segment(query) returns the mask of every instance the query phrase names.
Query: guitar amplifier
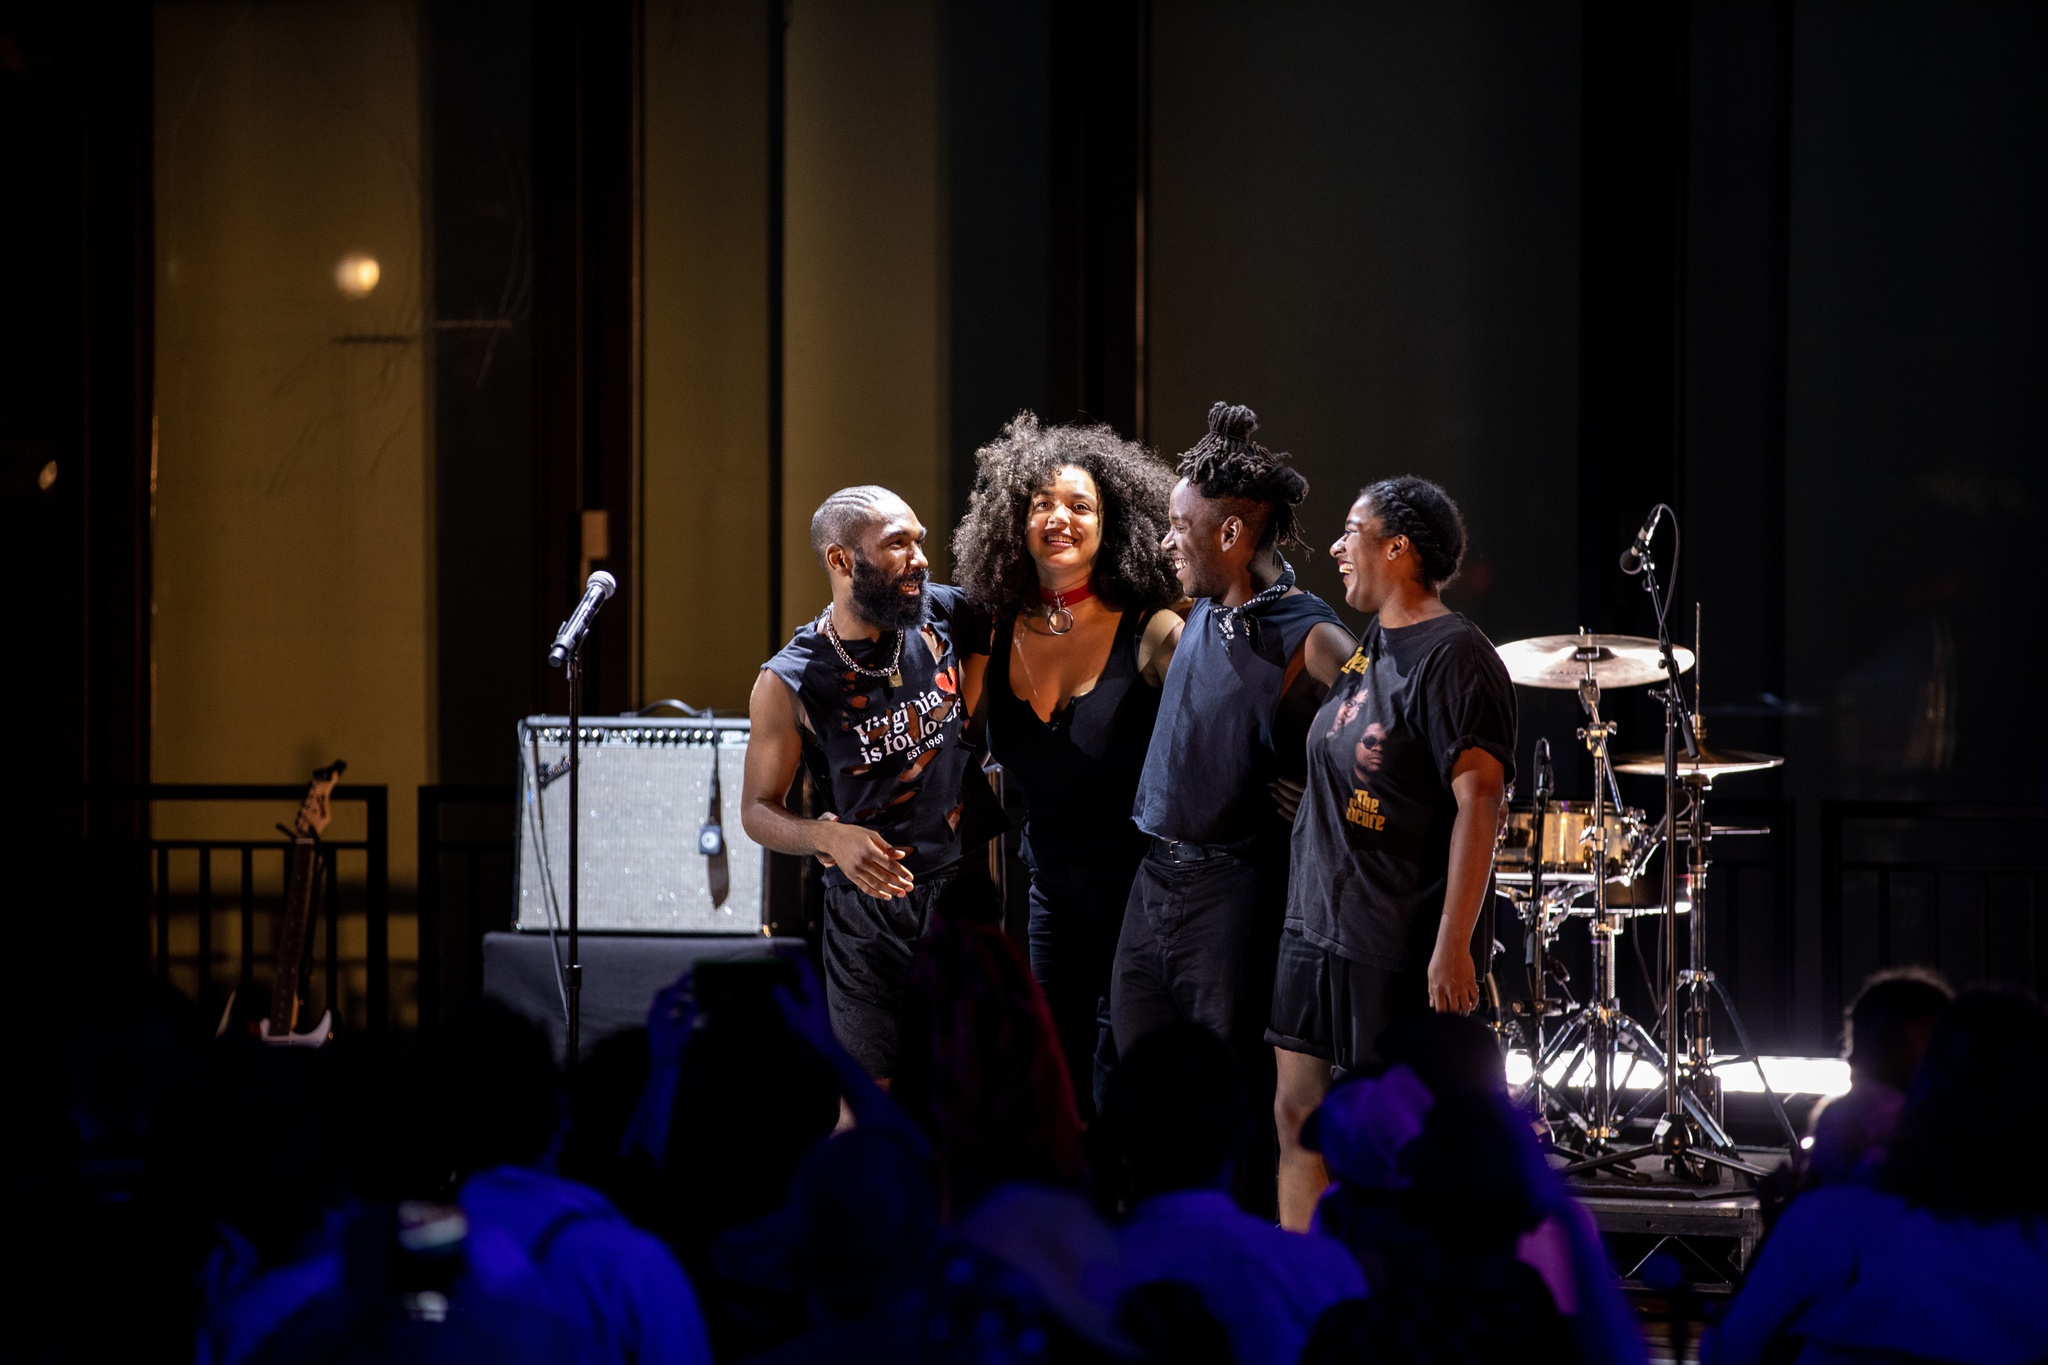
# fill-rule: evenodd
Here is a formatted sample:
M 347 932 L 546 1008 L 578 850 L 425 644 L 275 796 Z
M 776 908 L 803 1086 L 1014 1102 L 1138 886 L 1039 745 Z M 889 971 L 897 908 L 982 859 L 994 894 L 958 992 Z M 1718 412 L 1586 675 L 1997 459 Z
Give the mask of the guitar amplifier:
M 602 932 L 762 935 L 767 853 L 741 830 L 739 805 L 749 725 L 745 719 L 582 718 L 580 730 L 579 930 Z M 521 774 L 515 927 L 523 931 L 566 930 L 568 907 L 568 718 L 534 715 L 518 725 Z M 712 890 L 722 866 L 727 889 L 722 900 Z

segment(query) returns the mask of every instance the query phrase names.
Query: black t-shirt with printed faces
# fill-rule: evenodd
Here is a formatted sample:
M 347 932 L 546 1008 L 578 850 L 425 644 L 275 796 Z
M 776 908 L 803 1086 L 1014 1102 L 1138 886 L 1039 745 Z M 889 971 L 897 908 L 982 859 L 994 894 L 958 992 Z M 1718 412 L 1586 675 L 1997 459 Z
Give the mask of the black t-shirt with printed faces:
M 1450 777 L 1462 753 L 1475 747 L 1495 756 L 1513 781 L 1517 707 L 1512 684 L 1494 647 L 1481 631 L 1462 615 L 1451 613 L 1394 630 L 1372 621 L 1316 716 L 1308 740 L 1308 780 L 1292 836 L 1292 873 L 1287 922 L 1311 943 L 1356 961 L 1394 971 L 1425 973 L 1433 950 L 1445 895 L 1451 830 L 1457 813 Z

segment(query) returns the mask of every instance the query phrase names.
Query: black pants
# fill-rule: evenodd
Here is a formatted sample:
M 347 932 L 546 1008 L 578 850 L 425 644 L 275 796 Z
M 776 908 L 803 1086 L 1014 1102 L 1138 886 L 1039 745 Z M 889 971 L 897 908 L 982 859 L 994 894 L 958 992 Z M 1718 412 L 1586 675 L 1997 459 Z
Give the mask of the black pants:
M 946 895 L 965 863 L 956 861 L 934 871 L 918 873 L 911 893 L 903 898 L 878 899 L 849 884 L 828 885 L 824 891 L 823 948 L 828 1007 L 835 1034 L 842 1046 L 875 1078 L 893 1077 L 899 1049 L 899 1019 L 910 963 L 917 944 L 927 931 L 935 905 Z
M 1253 1121 L 1253 1139 L 1234 1191 L 1241 1205 L 1257 1214 L 1276 1214 L 1277 1132 L 1271 1119 L 1277 1068 L 1264 1034 L 1270 1018 L 1277 950 L 1286 901 L 1287 863 L 1285 844 L 1229 851 L 1210 847 L 1198 861 L 1185 849 L 1177 859 L 1164 841 L 1154 841 L 1132 884 L 1117 950 L 1111 994 L 1111 1022 L 1115 1045 L 1122 1054 L 1147 1033 L 1178 1022 L 1201 1023 L 1229 1043 L 1239 1060 Z
M 1142 843 L 1111 853 L 1079 847 L 1074 839 L 1043 836 L 1028 840 L 1023 853 L 1031 871 L 1028 930 L 1029 955 L 1033 974 L 1045 995 L 1071 1079 L 1080 1116 L 1090 1122 L 1099 1109 L 1117 1058 L 1110 1023 L 1110 992 L 1117 947 L 1130 889 L 1145 847 Z

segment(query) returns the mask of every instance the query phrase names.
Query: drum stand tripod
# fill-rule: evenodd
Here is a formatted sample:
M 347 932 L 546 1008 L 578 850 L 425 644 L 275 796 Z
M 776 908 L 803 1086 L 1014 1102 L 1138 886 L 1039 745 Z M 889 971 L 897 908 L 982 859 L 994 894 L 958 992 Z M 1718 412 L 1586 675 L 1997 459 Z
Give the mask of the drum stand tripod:
M 1569 1172 L 1631 1160 L 1617 1146 L 1625 1116 L 1620 1113 L 1615 1064 L 1625 1042 L 1629 1050 L 1654 1057 L 1661 1068 L 1663 1054 L 1647 1030 L 1622 1010 L 1617 991 L 1616 952 L 1623 921 L 1608 908 L 1607 877 L 1610 827 L 1605 805 L 1613 793 L 1617 821 L 1622 811 L 1609 762 L 1608 742 L 1617 727 L 1599 714 L 1600 686 L 1590 667 L 1596 651 L 1589 646 L 1578 693 L 1589 722 L 1578 730 L 1594 761 L 1595 813 L 1592 829 L 1595 911 L 1590 929 L 1593 960 L 1593 997 L 1577 1010 L 1553 1039 L 1543 1040 L 1540 1009 L 1537 1015 L 1532 1082 L 1536 1095 L 1562 1096 L 1547 1078 L 1559 1057 L 1569 1058 L 1564 1077 L 1568 1080 L 1584 1057 L 1591 1072 L 1578 1109 L 1565 1102 L 1566 1117 L 1583 1138 L 1582 1159 L 1565 1169 Z M 1541 871 L 1542 847 L 1538 845 L 1531 907 L 1539 922 L 1534 933 L 1542 934 Z
M 1690 789 L 1686 839 L 1688 892 L 1693 909 L 1688 940 L 1688 967 L 1676 976 L 1683 1000 L 1684 1048 L 1675 1067 L 1680 1087 L 1709 1144 L 1728 1151 L 1734 1146 L 1718 1120 L 1721 1108 L 1720 1081 L 1713 1064 L 1711 1004 L 1717 996 L 1735 1032 L 1741 1051 L 1732 1061 L 1755 1066 L 1766 1099 L 1790 1146 L 1796 1148 L 1798 1138 L 1781 1099 L 1772 1089 L 1733 1000 L 1715 974 L 1707 968 L 1704 909 L 1709 861 L 1707 854 L 1710 827 L 1705 818 L 1705 797 L 1713 779 L 1709 774 L 1693 770 L 1680 780 Z M 1746 1170 L 1753 1169 L 1721 1157 L 1722 1163 Z M 1696 735 L 1701 725 L 1697 715 L 1693 719 Z

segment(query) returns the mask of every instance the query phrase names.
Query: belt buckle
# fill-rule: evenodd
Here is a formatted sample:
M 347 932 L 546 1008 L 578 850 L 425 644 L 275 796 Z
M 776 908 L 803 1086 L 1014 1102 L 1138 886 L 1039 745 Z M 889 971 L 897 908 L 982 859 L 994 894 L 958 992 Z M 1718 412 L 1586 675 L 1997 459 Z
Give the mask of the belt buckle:
M 1206 850 L 1199 845 L 1186 843 L 1178 840 L 1167 840 L 1170 859 L 1177 865 L 1206 861 Z M 1183 857 L 1182 849 L 1191 850 L 1191 856 Z

